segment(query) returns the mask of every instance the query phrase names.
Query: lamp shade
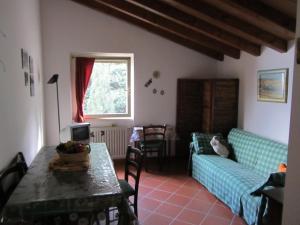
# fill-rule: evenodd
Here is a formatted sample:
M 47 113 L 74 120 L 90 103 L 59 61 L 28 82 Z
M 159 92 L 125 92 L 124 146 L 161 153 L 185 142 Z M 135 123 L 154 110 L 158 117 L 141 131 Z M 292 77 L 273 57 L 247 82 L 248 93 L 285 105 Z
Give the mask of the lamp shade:
M 57 82 L 58 78 L 59 75 L 57 74 L 55 74 L 49 79 L 48 84 L 52 84 Z

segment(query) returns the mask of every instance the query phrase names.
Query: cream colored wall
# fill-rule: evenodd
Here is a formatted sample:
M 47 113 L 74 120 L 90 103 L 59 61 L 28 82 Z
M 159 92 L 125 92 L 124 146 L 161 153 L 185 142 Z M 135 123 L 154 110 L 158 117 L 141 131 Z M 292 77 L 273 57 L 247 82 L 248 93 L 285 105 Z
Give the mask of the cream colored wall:
M 20 0 L 0 0 L 0 60 L 4 62 L 5 66 L 5 71 L 2 64 L 0 64 L 0 125 L 0 170 L 9 163 L 9 162 L 15 155 L 19 151 L 23 152 L 29 164 L 36 154 L 44 144 L 44 122 L 43 99 L 43 87 L 41 41 L 40 16 L 40 7 L 39 0 L 32 0 L 28 1 Z M 29 87 L 25 87 L 24 82 L 24 71 L 21 67 L 21 48 L 25 48 L 34 59 L 35 97 L 30 97 Z
M 218 77 L 228 78 L 230 77 L 239 78 L 240 82 L 239 95 L 239 103 L 238 124 L 239 128 L 242 128 L 246 130 L 283 143 L 288 143 L 291 106 L 291 97 L 293 80 L 294 60 L 294 55 L 295 51 L 294 42 L 290 42 L 288 52 L 286 53 L 279 53 L 269 48 L 263 47 L 261 56 L 256 57 L 242 51 L 241 58 L 238 60 L 232 59 L 226 56 L 224 62 L 218 62 Z M 257 71 L 267 69 L 275 69 L 278 68 L 289 68 L 288 85 L 288 98 L 287 103 L 283 103 L 261 102 L 257 101 Z
M 91 125 L 112 125 L 110 124 L 129 126 L 140 124 L 147 124 L 166 123 L 174 126 L 176 118 L 176 83 L 178 78 L 189 77 L 214 77 L 217 71 L 215 60 L 165 39 L 126 22 L 107 15 L 67 0 L 42 0 L 42 19 L 43 37 L 45 80 L 47 80 L 55 73 L 60 73 L 59 84 L 61 111 L 61 116 L 62 128 L 72 122 L 72 103 L 71 92 L 70 59 L 71 53 L 97 52 L 116 53 L 133 53 L 135 64 L 134 69 L 135 73 L 134 116 L 134 120 L 121 120 L 101 121 L 93 120 Z M 46 84 L 45 91 L 45 102 L 47 137 L 47 144 L 52 145 L 58 142 L 57 128 L 56 97 L 54 88 Z M 150 88 L 145 88 L 144 84 L 152 75 L 155 70 L 160 71 L 161 76 L 158 80 L 154 80 Z M 152 88 L 165 90 L 165 96 L 152 94 Z

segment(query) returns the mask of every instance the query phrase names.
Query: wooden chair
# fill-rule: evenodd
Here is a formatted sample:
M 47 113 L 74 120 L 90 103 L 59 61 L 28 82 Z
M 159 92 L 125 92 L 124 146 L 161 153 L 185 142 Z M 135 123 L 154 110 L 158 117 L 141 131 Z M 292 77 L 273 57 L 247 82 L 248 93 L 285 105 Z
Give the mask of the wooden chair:
M 135 206 L 134 207 L 134 212 L 138 217 L 138 207 L 137 209 L 138 201 L 138 193 L 140 176 L 143 162 L 143 156 L 142 151 L 138 149 L 131 146 L 128 146 L 126 155 L 125 170 L 125 179 L 123 180 L 119 180 L 120 188 L 121 186 L 122 191 L 126 198 L 129 198 L 130 196 L 134 196 L 134 201 L 131 205 Z M 129 183 L 131 177 L 134 182 L 134 186 L 132 187 Z
M 7 168 L 5 168 L 0 174 L 0 212 L 4 206 L 12 193 L 22 178 L 26 173 L 28 168 L 24 157 L 22 153 L 20 151 L 14 158 Z
M 165 139 L 166 125 L 152 125 L 148 126 L 143 126 L 143 141 L 140 143 L 142 151 L 143 151 L 145 159 L 145 170 L 148 171 L 148 165 L 147 161 L 148 153 L 153 154 L 151 153 L 156 153 L 158 161 L 159 169 L 161 172 L 162 168 L 163 158 L 165 153 L 166 143 Z
M 134 213 L 137 218 L 138 214 L 138 196 L 139 184 L 140 176 L 142 168 L 143 160 L 143 156 L 142 151 L 137 148 L 131 147 L 133 146 L 128 146 L 127 148 L 125 166 L 125 174 L 124 179 L 119 179 L 119 183 L 123 193 L 124 197 L 127 199 L 130 206 L 133 206 L 134 210 Z M 105 224 L 110 224 L 111 222 L 119 220 L 118 219 L 117 212 L 117 208 L 112 208 L 108 210 L 106 210 L 106 218 L 107 223 Z M 112 219 L 110 217 L 110 212 L 115 212 Z M 130 197 L 133 195 L 134 199 L 132 203 L 129 198 Z M 133 182 L 133 186 L 131 185 Z

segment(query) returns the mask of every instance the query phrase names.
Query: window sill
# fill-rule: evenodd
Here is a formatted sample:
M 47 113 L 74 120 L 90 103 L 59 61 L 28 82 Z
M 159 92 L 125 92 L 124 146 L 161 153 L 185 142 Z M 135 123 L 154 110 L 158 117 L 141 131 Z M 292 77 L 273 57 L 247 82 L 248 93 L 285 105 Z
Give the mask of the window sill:
M 86 120 L 132 120 L 133 122 L 134 118 L 130 117 L 85 117 Z

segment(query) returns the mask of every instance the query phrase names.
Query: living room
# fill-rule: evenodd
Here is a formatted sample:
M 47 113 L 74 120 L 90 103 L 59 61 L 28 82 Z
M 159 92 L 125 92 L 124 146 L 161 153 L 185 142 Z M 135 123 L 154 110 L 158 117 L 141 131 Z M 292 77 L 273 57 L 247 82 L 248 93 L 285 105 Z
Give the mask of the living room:
M 239 59 L 225 56 L 223 61 L 212 58 L 127 22 L 77 3 L 73 1 L 50 0 L 11 1 L 5 0 L 0 2 L 0 36 L 1 106 L 2 126 L 0 133 L 0 138 L 2 145 L 0 153 L 0 169 L 5 168 L 18 151 L 23 153 L 29 166 L 37 154 L 45 146 L 55 146 L 59 144 L 59 137 L 57 119 L 57 99 L 55 87 L 46 83 L 55 74 L 59 74 L 59 84 L 60 122 L 63 128 L 73 123 L 74 109 L 71 57 L 89 53 L 125 53 L 134 55 L 133 109 L 131 119 L 110 119 L 100 120 L 96 119 L 88 120 L 92 126 L 111 126 L 130 127 L 146 124 L 165 124 L 176 127 L 177 88 L 177 79 L 232 78 L 239 78 L 239 93 L 237 127 L 266 138 L 288 145 L 288 166 L 283 215 L 283 225 L 298 225 L 299 217 L 299 205 L 300 199 L 297 188 L 300 182 L 297 172 L 297 162 L 299 158 L 298 145 L 299 121 L 298 112 L 300 108 L 297 98 L 300 94 L 298 77 L 299 69 L 295 57 L 297 51 L 295 38 L 288 42 L 287 52 L 282 53 L 262 45 L 260 56 L 254 56 L 242 50 Z M 287 91 L 287 98 L 285 103 L 264 102 L 257 100 L 257 71 L 264 70 L 281 69 L 288 68 Z M 21 59 L 21 49 L 25 49 L 33 59 L 34 83 L 35 90 L 32 97 L 28 86 L 24 86 L 24 72 Z M 150 86 L 145 88 L 145 84 L 157 70 L 160 78 L 153 78 Z M 297 22 L 299 22 L 300 12 L 298 5 Z M 298 25 L 295 37 L 299 37 Z M 153 89 L 158 90 L 157 94 L 153 94 Z M 162 89 L 165 94 L 159 94 Z

